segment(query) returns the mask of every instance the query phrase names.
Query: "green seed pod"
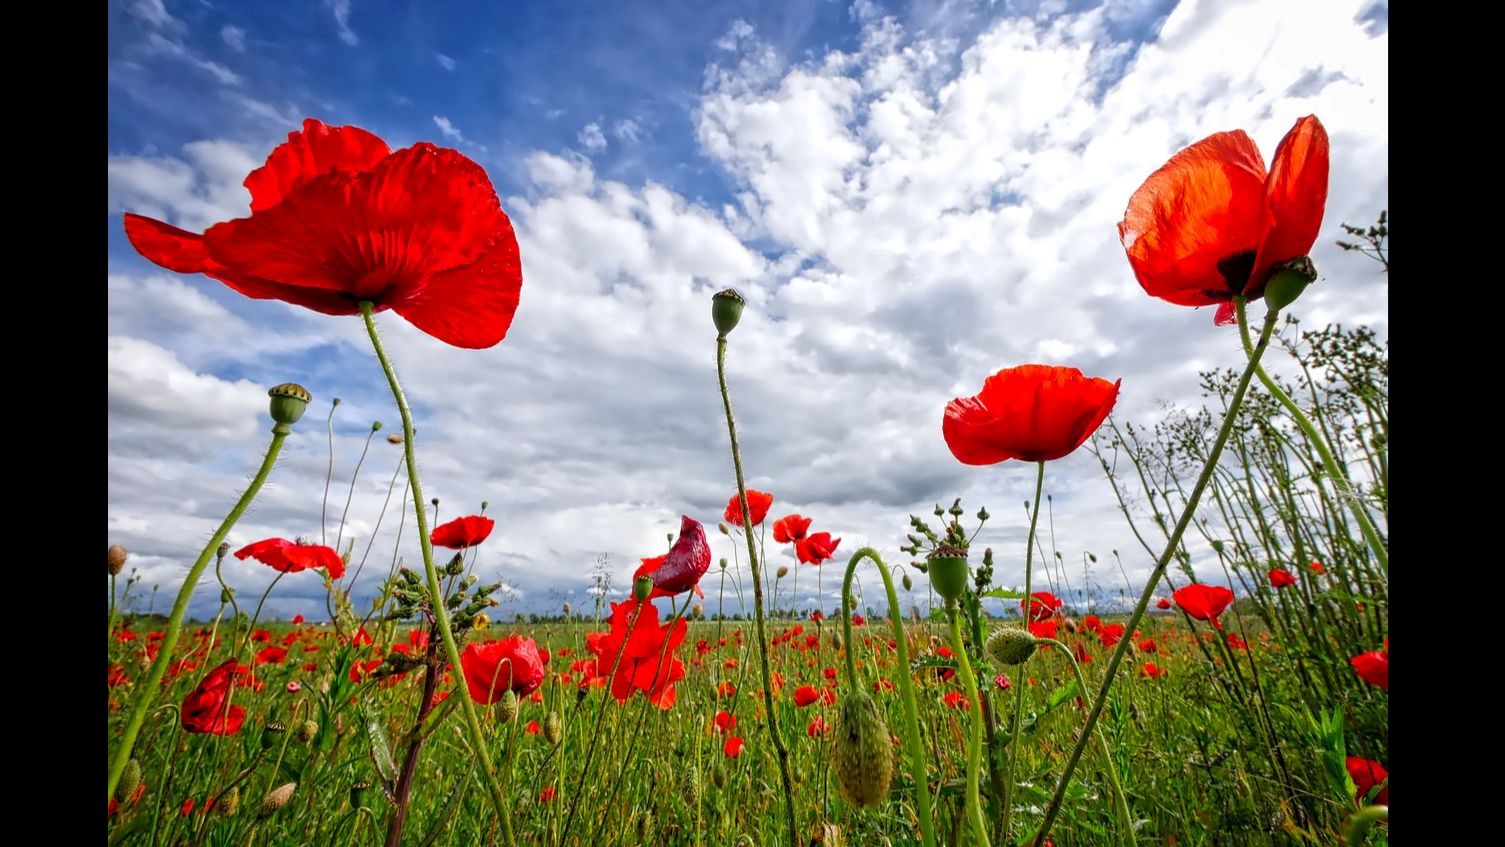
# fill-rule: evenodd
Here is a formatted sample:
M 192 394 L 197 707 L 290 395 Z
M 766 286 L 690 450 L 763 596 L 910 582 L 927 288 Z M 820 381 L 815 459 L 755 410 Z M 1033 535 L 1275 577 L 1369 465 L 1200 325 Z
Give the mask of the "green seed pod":
M 833 630 L 832 639 L 833 648 L 838 650 L 842 649 L 843 641 L 840 630 Z
M 294 736 L 301 742 L 305 744 L 309 744 L 313 742 L 318 733 L 319 725 L 317 721 L 311 719 L 301 722 Z
M 128 556 L 126 549 L 119 545 L 110 545 L 107 550 L 108 574 L 112 576 L 117 575 L 121 572 Z
M 651 577 L 646 575 L 638 577 L 634 584 L 633 593 L 633 599 L 640 603 L 647 600 L 653 589 L 654 585 Z
M 562 719 L 560 714 L 556 711 L 550 711 L 545 717 L 543 728 L 543 733 L 545 738 L 550 744 L 557 745 L 562 740 Z
M 258 817 L 269 817 L 287 805 L 291 799 L 297 787 L 297 783 L 291 782 L 278 787 L 270 792 L 262 799 L 258 811 Z
M 901 580 L 903 587 L 907 592 L 913 589 L 913 581 L 910 575 L 906 571 L 903 575 Z
M 727 776 L 724 768 L 718 764 L 712 768 L 712 783 L 717 789 L 721 789 L 725 788 L 727 780 Z
M 931 585 L 949 604 L 958 600 L 965 590 L 968 576 L 968 567 L 965 555 L 962 551 L 950 545 L 942 545 L 937 547 L 928 558 L 927 562 Z
M 736 327 L 740 320 L 746 301 L 735 289 L 728 288 L 714 294 L 712 300 L 712 314 L 713 322 L 720 336 L 724 337 Z
M 233 786 L 220 797 L 215 806 L 215 810 L 221 818 L 226 818 L 233 816 L 238 809 L 240 800 L 239 786 Z
M 364 803 L 365 798 L 371 786 L 370 782 L 364 779 L 357 781 L 351 785 L 349 797 L 352 809 L 359 809 Z
M 457 576 L 463 573 L 465 569 L 463 557 L 461 553 L 456 553 L 445 568 L 445 574 L 452 576 Z
M 130 758 L 127 763 L 118 782 L 115 795 L 117 801 L 121 804 L 129 803 L 137 788 L 141 785 L 142 777 L 142 769 L 137 759 Z
M 835 728 L 834 761 L 840 792 L 847 801 L 859 808 L 875 806 L 887 796 L 892 776 L 893 751 L 890 733 L 871 696 L 862 690 L 850 693 L 842 700 Z
M 1268 281 L 1264 290 L 1264 298 L 1270 311 L 1279 311 L 1294 302 L 1315 279 L 1317 275 L 1313 264 L 1308 257 L 1302 256 L 1281 264 Z
M 994 629 L 985 644 L 985 651 L 994 661 L 1004 665 L 1021 665 L 1031 657 L 1038 647 L 1038 640 L 1026 630 L 1007 626 Z
M 681 779 L 681 793 L 693 816 L 699 809 L 703 798 L 704 787 L 699 767 L 691 765 L 683 771 Z
M 502 696 L 498 703 L 497 713 L 499 721 L 505 724 L 509 724 L 516 720 L 520 709 L 520 702 L 515 692 L 509 689 Z
M 225 605 L 229 605 L 233 602 L 234 590 L 227 587 L 222 589 L 220 596 L 220 602 Z
M 261 736 L 261 744 L 263 749 L 269 749 L 277 744 L 281 735 L 286 732 L 286 726 L 280 722 L 274 721 L 266 726 Z
M 310 393 L 303 387 L 294 383 L 284 383 L 270 389 L 268 393 L 270 398 L 270 414 L 276 424 L 289 426 L 297 422 L 302 416 L 312 398 Z

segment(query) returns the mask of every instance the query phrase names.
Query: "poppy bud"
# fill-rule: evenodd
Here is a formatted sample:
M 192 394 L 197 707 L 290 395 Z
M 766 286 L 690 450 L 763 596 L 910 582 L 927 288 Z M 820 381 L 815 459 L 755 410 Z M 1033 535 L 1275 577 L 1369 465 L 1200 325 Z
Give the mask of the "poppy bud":
M 514 690 L 508 689 L 503 694 L 497 705 L 498 718 L 501 723 L 510 724 L 517 718 L 520 708 L 520 702 Z
M 703 604 L 696 602 L 691 610 L 693 617 L 698 620 L 704 618 L 704 611 Z
M 1224 543 L 1220 540 L 1213 540 L 1209 543 L 1215 552 L 1221 555 L 1224 550 Z
M 231 604 L 233 599 L 234 591 L 233 589 L 227 587 L 222 589 L 220 596 L 220 602 L 225 605 Z
M 110 545 L 107 550 L 108 574 L 112 576 L 119 574 L 122 570 L 128 555 L 126 549 L 119 545 Z
M 725 570 L 728 565 L 728 560 L 724 557 L 719 559 L 719 566 L 721 570 Z
M 296 790 L 297 784 L 289 782 L 273 790 L 265 796 L 261 802 L 258 812 L 258 816 L 267 817 L 275 813 L 287 805 Z
M 310 393 L 303 387 L 294 383 L 285 383 L 271 388 L 268 393 L 270 398 L 270 415 L 279 426 L 289 426 L 297 422 L 302 416 L 312 398 Z
M 703 796 L 703 783 L 700 770 L 694 765 L 690 765 L 683 771 L 681 785 L 682 793 L 691 812 L 692 819 L 699 809 Z
M 787 566 L 780 566 L 776 572 L 776 578 L 781 579 L 788 575 L 789 570 Z
M 395 445 L 401 445 L 403 442 L 403 436 L 396 433 L 392 433 L 387 436 L 388 443 Z
M 718 764 L 712 768 L 712 783 L 716 788 L 721 789 L 725 787 L 727 778 L 724 768 Z
M 371 786 L 370 782 L 363 779 L 353 783 L 350 788 L 350 804 L 353 809 L 357 809 L 362 807 L 364 803 L 364 799 Z
M 913 581 L 910 575 L 906 571 L 903 575 L 901 580 L 903 587 L 907 592 L 913 589 Z
M 985 521 L 990 518 L 990 514 L 985 507 L 979 509 L 977 515 L 978 521 Z
M 833 648 L 839 650 L 842 648 L 843 644 L 842 636 L 840 630 L 833 630 L 832 640 Z
M 226 818 L 233 816 L 238 809 L 240 798 L 239 786 L 233 786 L 216 801 L 215 810 L 221 818 Z
M 923 561 L 913 561 L 911 564 L 922 573 L 929 573 L 929 567 L 927 563 Z
M 1271 312 L 1278 311 L 1293 303 L 1316 278 L 1316 270 L 1309 257 L 1301 256 L 1279 265 L 1267 283 L 1264 292 L 1264 298 Z
M 546 740 L 551 744 L 557 745 L 562 740 L 562 719 L 560 714 L 556 711 L 551 711 L 546 714 L 543 726 L 543 733 Z
M 317 721 L 310 719 L 301 723 L 296 731 L 295 736 L 299 741 L 305 744 L 311 744 L 318 733 L 319 725 Z
M 960 517 L 965 511 L 959 506 L 960 498 L 956 498 L 952 506 L 946 511 L 954 517 Z
M 1037 639 L 1028 631 L 1013 627 L 1001 627 L 994 630 L 986 641 L 985 650 L 994 661 L 1004 665 L 1021 665 L 1037 650 Z
M 457 576 L 464 572 L 465 567 L 462 554 L 456 553 L 445 568 L 445 574 L 452 576 Z
M 219 559 L 222 559 L 229 554 L 231 547 L 228 542 L 222 542 L 217 549 L 216 554 Z
M 729 536 L 730 531 L 728 525 L 724 522 L 718 522 L 718 529 L 721 534 Z
M 286 726 L 280 722 L 274 721 L 266 726 L 261 737 L 261 742 L 263 749 L 269 749 L 277 743 L 278 737 L 286 732 Z
M 735 289 L 728 288 L 714 294 L 712 300 L 712 317 L 719 336 L 723 337 L 733 330 L 740 320 L 746 301 Z
M 890 733 L 870 695 L 863 691 L 855 691 L 842 700 L 835 729 L 834 764 L 840 792 L 847 801 L 860 808 L 877 805 L 887 796 L 892 776 L 893 751 Z
M 116 801 L 123 805 L 130 803 L 132 798 L 142 781 L 142 772 L 139 762 L 134 758 L 130 758 L 127 763 L 117 784 L 116 793 Z
M 640 603 L 647 600 L 653 589 L 653 582 L 651 577 L 646 575 L 638 577 L 634 584 L 633 593 L 634 600 Z

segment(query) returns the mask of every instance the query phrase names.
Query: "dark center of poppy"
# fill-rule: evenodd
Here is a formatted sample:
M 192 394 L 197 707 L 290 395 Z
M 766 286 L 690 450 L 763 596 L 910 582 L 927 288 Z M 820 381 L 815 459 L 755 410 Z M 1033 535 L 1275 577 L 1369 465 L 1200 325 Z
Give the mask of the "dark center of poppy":
M 1217 269 L 1223 277 L 1227 292 L 1220 293 L 1219 300 L 1243 293 L 1247 287 L 1256 257 L 1256 250 L 1246 250 L 1226 257 L 1218 262 Z

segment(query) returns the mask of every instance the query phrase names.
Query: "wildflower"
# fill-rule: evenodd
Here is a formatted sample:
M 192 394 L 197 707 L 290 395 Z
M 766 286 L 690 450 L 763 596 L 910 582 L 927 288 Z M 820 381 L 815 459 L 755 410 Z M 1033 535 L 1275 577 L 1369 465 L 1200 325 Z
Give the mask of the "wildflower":
M 508 690 L 519 696 L 529 695 L 539 688 L 545 676 L 544 663 L 535 641 L 521 635 L 492 641 L 468 644 L 461 654 L 461 665 L 471 698 L 478 703 L 487 704 L 496 703 Z
M 301 540 L 291 541 L 281 538 L 269 538 L 248 545 L 235 552 L 236 558 L 243 560 L 250 556 L 280 572 L 294 573 L 309 569 L 324 568 L 332 579 L 340 579 L 344 574 L 345 562 L 333 548 L 322 545 L 314 545 Z
M 494 528 L 495 523 L 494 519 L 480 515 L 470 515 L 456 518 L 434 529 L 431 534 L 431 545 L 460 550 L 478 545 L 486 540 Z
M 773 495 L 753 489 L 747 489 L 746 493 L 752 526 L 758 526 L 763 522 L 774 499 Z M 742 513 L 739 495 L 734 494 L 730 499 L 723 516 L 727 523 L 734 526 L 742 526 Z
M 1085 376 L 1076 368 L 1039 365 L 1024 365 L 1001 370 L 986 379 L 980 393 L 972 397 L 952 399 L 945 408 L 942 430 L 947 445 L 958 460 L 967 465 L 990 465 L 1012 459 L 1035 462 L 1061 458 L 1078 448 L 1107 417 L 1116 402 L 1120 383 Z
M 229 701 L 239 664 L 233 659 L 221 664 L 209 672 L 193 691 L 184 698 L 181 707 L 181 720 L 184 731 L 192 733 L 207 733 L 217 735 L 231 735 L 239 731 L 245 719 L 245 707 L 238 705 L 232 705 Z
M 1229 589 L 1222 586 L 1195 583 L 1177 590 L 1173 595 L 1175 602 L 1192 617 L 1207 622 L 1215 619 L 1234 601 L 1234 593 Z

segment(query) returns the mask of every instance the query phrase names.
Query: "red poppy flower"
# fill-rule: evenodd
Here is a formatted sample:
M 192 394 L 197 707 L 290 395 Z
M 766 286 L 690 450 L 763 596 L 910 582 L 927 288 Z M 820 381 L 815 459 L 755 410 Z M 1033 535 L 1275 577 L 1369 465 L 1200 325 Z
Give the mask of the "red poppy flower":
M 496 702 L 509 688 L 520 697 L 529 695 L 539 688 L 545 678 L 544 664 L 534 639 L 522 636 L 514 636 L 498 640 L 468 644 L 460 655 L 461 665 L 471 698 L 478 703 L 489 704 Z
M 1152 654 L 1158 652 L 1158 646 L 1152 637 L 1138 642 L 1137 647 L 1142 652 Z
M 1234 595 L 1231 590 L 1223 586 L 1195 583 L 1177 590 L 1173 595 L 1175 602 L 1193 618 L 1206 621 L 1214 620 L 1234 601 Z
M 831 727 L 822 717 L 817 716 L 807 725 L 807 737 L 815 738 L 830 731 Z
M 353 125 L 332 127 L 309 118 L 244 183 L 251 195 L 251 216 L 215 224 L 201 236 L 137 214 L 125 214 L 125 231 L 133 246 L 150 261 L 178 273 L 203 273 L 254 299 L 276 299 L 332 315 L 358 315 L 360 301 L 372 301 L 375 311 L 392 309 L 426 333 L 454 346 L 479 349 L 495 345 L 506 335 L 518 304 L 522 279 L 517 240 L 484 169 L 457 151 L 422 142 L 393 153 L 379 137 Z
M 1346 760 L 1346 768 L 1356 787 L 1355 799 L 1363 802 L 1375 785 L 1385 783 L 1388 778 L 1388 773 L 1384 767 L 1377 762 L 1359 757 L 1349 756 Z M 1376 804 L 1388 806 L 1388 785 L 1372 800 Z
M 1102 626 L 1100 616 L 1093 614 L 1088 614 L 1082 620 L 1082 630 L 1089 632 L 1097 632 L 1101 630 Z
M 1028 623 L 1028 631 L 1037 638 L 1054 638 L 1058 630 L 1058 623 L 1053 617 L 1045 620 Z M 1036 608 L 1032 605 L 1032 611 Z
M 793 700 L 796 706 L 802 708 L 810 705 L 820 700 L 820 694 L 812 685 L 802 685 L 795 690 L 793 696 Z
M 742 738 L 738 736 L 730 736 L 725 742 L 723 746 L 724 755 L 729 758 L 737 758 L 740 754 L 744 746 L 744 742 Z
M 256 664 L 280 664 L 285 661 L 287 654 L 287 650 L 282 647 L 271 646 L 259 651 L 255 657 Z
M 1319 561 L 1313 560 L 1308 567 L 1311 572 L 1316 575 L 1324 575 L 1326 571 L 1325 566 Z
M 1279 144 L 1268 174 L 1256 145 L 1242 130 L 1216 133 L 1184 149 L 1149 177 L 1130 199 L 1118 232 L 1138 281 L 1148 294 L 1179 306 L 1219 305 L 1217 324 L 1233 322 L 1232 297 L 1241 294 L 1251 300 L 1259 298 L 1277 265 L 1307 254 L 1316 240 L 1324 212 L 1328 186 L 1329 142 L 1324 128 L 1314 115 L 1301 118 Z
M 811 523 L 812 519 L 803 517 L 798 514 L 790 514 L 775 521 L 773 528 L 774 539 L 776 543 L 790 543 L 805 537 Z
M 185 697 L 181 706 L 181 720 L 184 731 L 192 733 L 207 733 L 217 735 L 228 735 L 237 733 L 245 720 L 245 707 L 228 703 L 238 669 L 238 663 L 232 659 L 221 664 L 209 672 L 192 692 Z
M 297 614 L 292 618 L 291 623 L 294 625 L 300 625 L 304 623 L 305 619 L 302 614 Z
M 1011 459 L 1035 462 L 1061 458 L 1078 448 L 1107 417 L 1116 402 L 1121 380 L 1112 383 L 1100 378 L 1088 378 L 1075 368 L 1040 365 L 1024 365 L 1001 370 L 986 379 L 981 392 L 973 397 L 955 398 L 946 405 L 942 424 L 943 436 L 954 457 L 966 465 L 991 465 Z
M 1152 661 L 1148 661 L 1143 666 L 1140 671 L 1141 676 L 1152 678 L 1158 678 L 1164 676 L 1166 672 L 1165 670 Z
M 525 734 L 536 735 L 541 734 L 541 724 L 536 720 L 530 720 L 525 726 Z
M 801 563 L 820 565 L 824 561 L 832 557 L 840 543 L 840 538 L 833 539 L 828 531 L 807 535 L 812 519 L 796 514 L 790 514 L 774 522 L 774 540 L 778 543 L 793 543 L 797 560 Z
M 1278 589 L 1295 585 L 1296 581 L 1294 574 L 1286 569 L 1280 568 L 1269 569 L 1268 575 L 1271 586 Z
M 752 489 L 747 489 L 747 497 L 752 526 L 758 526 L 763 522 L 774 499 L 774 495 Z M 724 520 L 729 524 L 735 526 L 742 526 L 742 513 L 739 496 L 735 494 L 730 498 L 724 514 Z
M 434 529 L 431 535 L 431 545 L 459 550 L 478 545 L 486 540 L 494 529 L 495 521 L 491 518 L 480 515 L 470 515 L 456 518 Z
M 269 538 L 248 545 L 235 552 L 235 556 L 242 560 L 251 557 L 281 572 L 294 573 L 309 569 L 324 568 L 332 579 L 340 579 L 344 573 L 346 563 L 332 547 L 310 544 L 301 540 L 291 541 L 281 538 Z
M 1099 634 L 1099 639 L 1102 645 L 1106 647 L 1111 647 L 1117 644 L 1125 632 L 1125 625 L 1118 623 L 1107 625 L 1102 627 Z
M 649 598 L 673 596 L 693 588 L 699 597 L 705 597 L 698 583 L 710 566 L 711 556 L 707 538 L 702 525 L 698 521 L 683 515 L 679 537 L 665 556 L 642 560 L 642 564 L 633 575 L 634 582 L 640 576 L 648 576 L 653 580 L 654 588 Z
M 650 701 L 664 710 L 672 707 L 676 698 L 674 684 L 685 676 L 684 664 L 673 654 L 685 638 L 687 623 L 682 618 L 672 625 L 659 626 L 657 607 L 645 601 L 634 625 L 633 617 L 638 605 L 636 600 L 612 604 L 611 628 L 610 632 L 586 634 L 587 647 L 597 658 L 594 676 L 605 678 L 611 674 L 613 665 L 618 665 L 610 682 L 612 695 L 620 702 L 625 702 L 635 690 L 643 691 Z
M 1004 674 L 1000 673 L 994 676 L 994 683 L 996 688 L 1001 691 L 1006 691 L 1011 689 L 1011 682 Z
M 1161 610 L 1167 610 L 1171 608 L 1171 602 L 1168 598 L 1160 597 L 1156 603 L 1156 607 Z
M 948 706 L 954 709 L 970 710 L 971 702 L 961 691 L 949 691 L 943 697 L 943 702 Z
M 555 786 L 550 785 L 543 788 L 540 792 L 539 798 L 541 803 L 548 803 L 555 799 L 557 791 Z
M 1049 592 L 1032 592 L 1032 599 L 1029 603 L 1029 617 L 1032 622 L 1043 622 L 1052 618 L 1057 610 L 1063 607 L 1063 601 Z M 1019 606 L 1022 613 L 1025 609 L 1025 600 L 1020 599 Z
M 715 715 L 713 721 L 713 727 L 719 733 L 725 733 L 734 727 L 736 723 L 736 717 L 726 710 L 720 710 Z
M 1354 657 L 1351 662 L 1359 677 L 1366 682 L 1388 690 L 1388 638 L 1385 649 L 1381 651 L 1370 651 Z

